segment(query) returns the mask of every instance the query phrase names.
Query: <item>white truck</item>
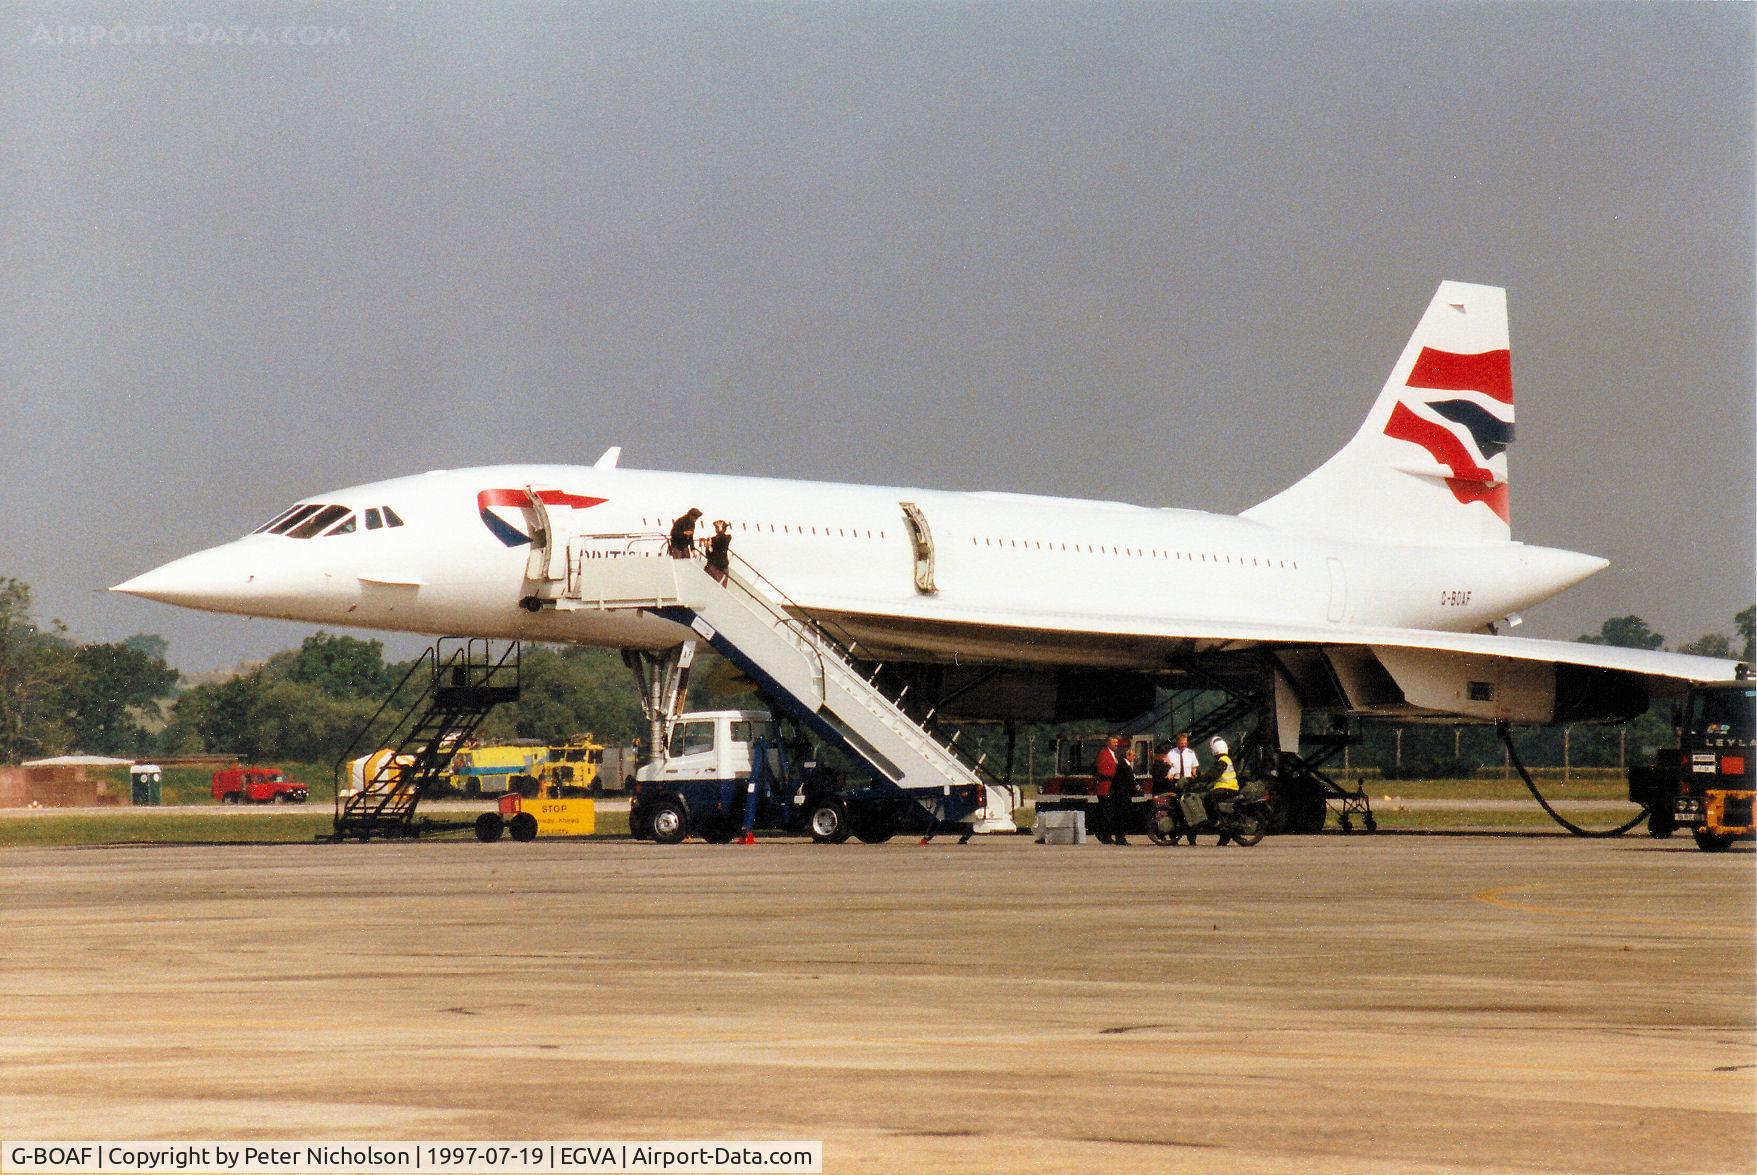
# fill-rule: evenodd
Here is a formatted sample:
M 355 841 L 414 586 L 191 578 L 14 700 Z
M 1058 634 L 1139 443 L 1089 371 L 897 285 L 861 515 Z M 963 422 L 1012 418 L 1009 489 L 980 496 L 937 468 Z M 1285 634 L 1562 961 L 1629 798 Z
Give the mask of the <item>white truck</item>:
M 882 843 L 901 831 L 929 832 L 954 826 L 940 823 L 917 799 L 895 789 L 854 781 L 822 761 L 815 747 L 790 717 L 778 721 L 767 711 L 723 710 L 685 713 L 674 722 L 664 757 L 643 765 L 636 773 L 630 808 L 630 835 L 673 845 L 692 835 L 716 844 L 731 841 L 745 829 L 804 832 L 820 843 L 839 843 L 853 837 L 869 843 Z M 966 811 L 981 804 L 989 791 L 1010 793 L 1010 789 L 986 788 L 981 795 L 960 798 Z M 1012 828 L 1010 808 L 996 825 Z

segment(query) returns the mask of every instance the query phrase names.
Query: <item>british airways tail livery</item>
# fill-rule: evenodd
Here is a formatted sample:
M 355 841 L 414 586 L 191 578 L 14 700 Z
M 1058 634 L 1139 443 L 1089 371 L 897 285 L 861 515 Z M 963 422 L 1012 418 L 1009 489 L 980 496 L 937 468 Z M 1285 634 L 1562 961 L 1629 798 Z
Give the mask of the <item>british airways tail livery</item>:
M 1306 479 L 1238 516 L 1008 493 L 968 493 L 623 469 L 613 448 L 593 466 L 520 465 L 433 472 L 310 496 L 239 540 L 168 563 L 112 589 L 187 607 L 332 625 L 659 650 L 693 636 L 666 608 L 602 607 L 603 584 L 619 557 L 661 553 L 670 521 L 693 507 L 729 522 L 741 578 L 787 613 L 838 628 L 867 656 L 913 675 L 920 699 L 966 715 L 1050 720 L 1138 713 L 1153 687 L 1201 675 L 1254 675 L 1272 690 L 1283 747 L 1291 751 L 1302 712 L 1444 721 L 1542 723 L 1623 719 L 1694 682 L 1732 677 L 1733 661 L 1501 636 L 1495 626 L 1604 568 L 1602 558 L 1513 541 L 1508 466 L 1515 425 L 1504 290 L 1447 281 L 1438 290 L 1357 435 Z

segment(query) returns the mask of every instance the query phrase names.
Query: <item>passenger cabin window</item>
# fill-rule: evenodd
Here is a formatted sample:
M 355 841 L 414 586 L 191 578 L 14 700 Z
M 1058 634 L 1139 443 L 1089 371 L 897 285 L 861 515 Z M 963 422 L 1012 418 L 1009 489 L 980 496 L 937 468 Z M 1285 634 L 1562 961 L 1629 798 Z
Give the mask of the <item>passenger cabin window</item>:
M 365 511 L 365 525 L 367 530 L 375 530 L 381 528 L 383 525 L 382 517 L 379 508 L 374 507 Z

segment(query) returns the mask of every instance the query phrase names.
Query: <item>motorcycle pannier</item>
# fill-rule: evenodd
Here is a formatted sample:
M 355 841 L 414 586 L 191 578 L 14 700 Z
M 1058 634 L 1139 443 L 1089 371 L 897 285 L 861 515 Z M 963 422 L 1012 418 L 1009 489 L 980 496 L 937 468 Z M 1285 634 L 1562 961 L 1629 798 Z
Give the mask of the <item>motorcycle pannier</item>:
M 1178 799 L 1185 821 L 1191 825 L 1197 825 L 1202 823 L 1207 819 L 1207 815 L 1202 796 L 1197 794 L 1185 794 Z

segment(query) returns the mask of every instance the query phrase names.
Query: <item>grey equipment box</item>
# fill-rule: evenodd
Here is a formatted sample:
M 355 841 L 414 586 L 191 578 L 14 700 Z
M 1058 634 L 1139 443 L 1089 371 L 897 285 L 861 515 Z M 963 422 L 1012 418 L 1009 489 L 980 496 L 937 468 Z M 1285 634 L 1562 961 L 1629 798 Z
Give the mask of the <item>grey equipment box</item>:
M 1059 810 L 1036 813 L 1033 823 L 1033 835 L 1036 843 L 1055 844 L 1084 844 L 1086 839 L 1085 812 Z

